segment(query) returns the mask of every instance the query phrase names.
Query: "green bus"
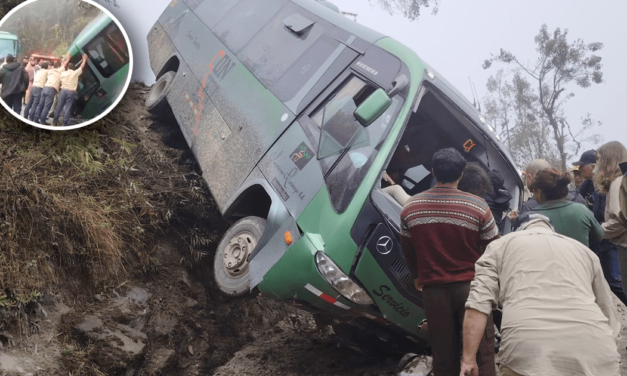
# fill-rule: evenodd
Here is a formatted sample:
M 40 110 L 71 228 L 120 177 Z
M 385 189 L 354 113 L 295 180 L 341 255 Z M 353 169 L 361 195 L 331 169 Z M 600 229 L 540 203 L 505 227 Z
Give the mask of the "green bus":
M 74 115 L 81 122 L 95 118 L 115 103 L 122 92 L 128 79 L 130 67 L 130 50 L 122 31 L 116 23 L 107 14 L 103 12 L 88 24 L 75 39 L 69 49 L 71 56 L 71 62 L 78 66 L 82 58 L 83 52 L 89 56 L 85 71 L 80 78 L 75 100 Z
M 17 36 L 11 33 L 3 31 L 0 31 L 0 58 L 4 58 L 10 54 L 16 57 L 22 52 L 22 47 Z
M 232 298 L 258 291 L 269 298 L 290 303 L 315 313 L 324 321 L 353 328 L 385 338 L 398 334 L 387 346 L 394 346 L 406 337 L 419 342 L 427 337 L 421 292 L 416 290 L 400 250 L 401 204 L 383 190 L 382 176 L 387 172 L 411 196 L 430 188 L 432 181 L 430 162 L 435 150 L 451 146 L 462 152 L 467 160 L 489 169 L 499 170 L 512 197 L 510 209 L 520 208 L 523 184 L 512 158 L 475 107 L 413 51 L 397 41 L 343 17 L 335 8 L 313 0 L 173 0 L 148 34 L 150 61 L 157 80 L 146 97 L 146 109 L 156 114 L 174 115 L 225 220 L 231 224 L 216 250 L 212 277 L 221 291 Z M 505 219 L 504 233 L 510 231 L 509 219 Z

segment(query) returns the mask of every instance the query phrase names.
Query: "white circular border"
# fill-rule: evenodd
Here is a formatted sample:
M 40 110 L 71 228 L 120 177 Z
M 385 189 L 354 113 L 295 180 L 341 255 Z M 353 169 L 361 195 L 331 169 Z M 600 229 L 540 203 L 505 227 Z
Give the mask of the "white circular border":
M 108 10 L 101 5 L 92 0 L 80 0 L 83 2 L 88 3 L 98 8 L 106 14 L 115 22 L 122 32 L 128 47 L 129 53 L 129 70 L 127 80 L 119 96 L 109 108 L 95 118 L 79 124 L 68 126 L 55 126 L 39 124 L 29 120 L 16 113 L 1 99 L 0 102 L 4 108 L 8 111 L 17 119 L 32 126 L 43 129 L 58 131 L 71 130 L 86 127 L 100 120 L 107 115 L 114 109 L 115 109 L 126 93 L 130 84 L 133 72 L 134 62 L 134 58 L 131 43 L 126 31 L 117 18 Z M 4 24 L 5 20 L 9 19 L 16 11 L 29 4 L 39 1 L 47 1 L 45 0 L 27 0 L 17 6 L 7 13 L 5 17 L 0 22 L 0 27 Z

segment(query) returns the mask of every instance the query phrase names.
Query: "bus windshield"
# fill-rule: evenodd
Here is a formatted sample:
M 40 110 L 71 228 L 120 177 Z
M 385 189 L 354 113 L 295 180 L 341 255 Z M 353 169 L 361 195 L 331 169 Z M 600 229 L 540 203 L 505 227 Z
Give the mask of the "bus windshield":
M 126 42 L 122 33 L 115 23 L 111 23 L 107 28 L 100 33 L 85 46 L 84 50 L 103 77 L 107 78 L 111 76 L 124 66 L 129 63 L 128 47 L 126 46 Z
M 9 54 L 16 56 L 16 46 L 17 42 L 14 40 L 4 39 L 0 39 L 0 57 L 5 57 Z

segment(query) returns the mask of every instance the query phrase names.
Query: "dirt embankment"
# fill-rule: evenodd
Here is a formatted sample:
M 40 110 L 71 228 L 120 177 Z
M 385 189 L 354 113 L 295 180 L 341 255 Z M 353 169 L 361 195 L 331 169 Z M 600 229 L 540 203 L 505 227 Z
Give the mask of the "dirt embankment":
M 341 341 L 330 328 L 318 330 L 311 314 L 258 297 L 239 300 L 224 300 L 217 291 L 212 276 L 212 258 L 218 240 L 229 225 L 221 220 L 177 125 L 157 122 L 143 108 L 147 87 L 135 83 L 118 108 L 104 120 L 89 128 L 61 134 L 32 129 L 0 112 L 0 172 L 2 176 L 0 212 L 0 254 L 0 375 L 379 375 L 392 374 L 398 359 L 374 356 Z

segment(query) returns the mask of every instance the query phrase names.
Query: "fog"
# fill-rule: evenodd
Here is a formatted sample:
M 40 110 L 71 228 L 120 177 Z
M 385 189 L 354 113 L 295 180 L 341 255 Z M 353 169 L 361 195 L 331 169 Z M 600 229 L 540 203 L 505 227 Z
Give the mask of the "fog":
M 604 124 L 592 131 L 604 136 L 604 141 L 618 140 L 627 145 L 627 128 L 619 103 L 624 103 L 626 98 L 627 76 L 623 72 L 627 59 L 624 37 L 627 33 L 627 22 L 623 19 L 627 12 L 627 1 L 602 1 L 594 3 L 582 0 L 532 0 L 520 1 L 485 0 L 480 2 L 441 0 L 439 13 L 431 16 L 430 9 L 425 9 L 418 20 L 411 22 L 398 15 L 390 15 L 379 8 L 370 5 L 369 0 L 332 0 L 341 10 L 357 14 L 357 22 L 379 31 L 400 41 L 415 51 L 468 97 L 472 98 L 469 79 L 473 80 L 480 98 L 486 94 L 485 84 L 490 74 L 496 73 L 498 65 L 487 71 L 481 67 L 484 60 L 501 48 L 509 50 L 524 61 L 533 62 L 535 58 L 534 39 L 542 24 L 546 23 L 550 31 L 558 27 L 569 29 L 569 41 L 581 38 L 588 42 L 602 42 L 606 46 L 599 53 L 603 58 L 604 83 L 585 89 L 572 87 L 575 97 L 568 105 L 569 121 L 575 130 L 579 128 L 580 118 L 589 113 Z M 135 54 L 135 67 L 133 78 L 152 84 L 155 78 L 149 66 L 146 37 L 149 30 L 170 0 L 118 0 L 119 8 L 107 7 L 117 16 L 128 31 Z M 589 145 L 584 145 L 584 150 L 597 145 Z

